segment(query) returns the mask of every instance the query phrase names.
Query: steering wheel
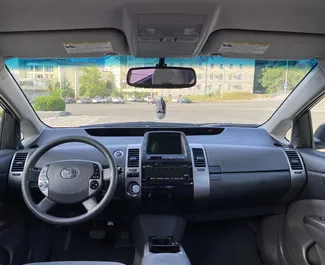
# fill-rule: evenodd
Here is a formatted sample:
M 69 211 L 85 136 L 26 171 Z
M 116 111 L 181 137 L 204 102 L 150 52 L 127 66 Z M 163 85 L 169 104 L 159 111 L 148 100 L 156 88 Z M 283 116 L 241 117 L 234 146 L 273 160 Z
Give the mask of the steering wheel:
M 118 183 L 117 168 L 113 156 L 105 146 L 96 140 L 87 137 L 79 136 L 69 136 L 56 139 L 37 149 L 27 161 L 22 179 L 21 186 L 23 197 L 27 206 L 37 217 L 46 222 L 58 225 L 71 225 L 80 223 L 86 221 L 99 214 L 109 203 L 112 199 Z M 101 152 L 106 159 L 109 165 L 109 169 L 102 169 L 102 167 L 98 162 L 85 160 L 70 160 L 56 161 L 45 165 L 41 170 L 38 179 L 38 187 L 45 197 L 41 202 L 37 204 L 33 201 L 30 190 L 30 176 L 37 162 L 46 152 L 55 147 L 63 143 L 79 142 L 91 145 Z M 73 217 L 56 217 L 47 213 L 57 204 L 77 204 L 82 203 L 87 213 Z M 97 202 L 96 195 L 101 189 L 104 181 L 109 181 L 109 186 L 106 193 L 100 202 Z

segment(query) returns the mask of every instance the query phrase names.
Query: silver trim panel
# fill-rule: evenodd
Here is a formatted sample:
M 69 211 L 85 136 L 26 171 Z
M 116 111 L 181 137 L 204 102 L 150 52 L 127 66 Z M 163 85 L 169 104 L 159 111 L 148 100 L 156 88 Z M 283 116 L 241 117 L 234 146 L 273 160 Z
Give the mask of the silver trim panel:
M 142 192 L 141 191 L 142 186 L 141 183 L 141 176 L 142 178 L 141 169 L 141 164 L 142 166 L 141 158 L 142 154 L 141 149 L 141 144 L 130 144 L 132 145 L 127 145 L 126 157 L 125 170 L 124 174 L 125 178 L 125 193 L 127 198 L 141 199 Z M 129 149 L 139 149 L 139 167 L 135 167 L 129 168 L 128 165 L 128 155 Z M 136 194 L 131 194 L 129 188 L 131 187 L 130 184 L 132 183 L 136 183 L 138 184 L 140 188 L 140 192 Z M 135 177 L 129 178 L 127 176 L 128 173 L 139 173 L 139 177 Z
M 292 201 L 297 194 L 301 191 L 305 184 L 307 179 L 306 178 L 306 172 L 304 164 L 302 158 L 300 154 L 297 150 L 293 149 L 282 149 L 283 152 L 288 163 L 289 168 L 291 177 L 291 183 L 289 191 L 286 194 L 283 198 L 282 201 L 287 202 Z M 297 154 L 301 162 L 302 166 L 302 170 L 293 170 L 291 169 L 291 165 L 288 157 L 285 151 L 295 151 Z
M 189 144 L 191 151 L 191 156 L 193 172 L 193 177 L 194 195 L 194 199 L 206 199 L 210 197 L 210 180 L 208 164 L 207 157 L 204 146 L 200 144 Z M 206 167 L 204 167 L 196 168 L 194 163 L 193 148 L 198 148 L 202 149 L 204 154 L 206 165 Z
M 10 187 L 16 187 L 21 185 L 21 182 L 23 174 L 24 171 L 20 172 L 13 172 L 11 171 L 13 164 L 13 162 L 18 152 L 19 153 L 28 153 L 24 166 L 24 170 L 25 170 L 25 166 L 29 158 L 33 151 L 32 149 L 24 149 L 26 150 L 21 150 L 16 152 L 13 157 L 10 166 L 8 179 L 8 183 Z

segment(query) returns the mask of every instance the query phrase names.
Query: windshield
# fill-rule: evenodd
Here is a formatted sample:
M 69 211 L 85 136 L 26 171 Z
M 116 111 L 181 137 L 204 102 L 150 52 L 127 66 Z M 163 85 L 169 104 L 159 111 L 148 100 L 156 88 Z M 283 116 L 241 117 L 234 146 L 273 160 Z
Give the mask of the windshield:
M 157 64 L 158 59 L 144 59 L 127 56 L 116 56 L 101 58 L 37 59 L 22 59 L 16 58 L 7 60 L 6 65 L 14 77 L 42 121 L 52 127 L 71 127 L 100 125 L 107 126 L 113 123 L 120 123 L 131 122 L 135 124 L 139 122 L 158 125 L 172 123 L 176 126 L 183 123 L 196 124 L 242 124 L 257 125 L 265 122 L 273 113 L 295 87 L 309 72 L 316 62 L 312 60 L 296 61 L 276 61 L 241 59 L 229 59 L 221 57 L 199 57 L 188 59 L 166 59 L 167 65 L 177 67 L 191 67 L 195 69 L 197 77 L 197 84 L 191 88 L 173 89 L 153 89 L 135 88 L 127 85 L 126 78 L 128 69 L 134 67 L 149 67 Z M 166 101 L 166 115 L 160 120 L 156 110 L 156 100 L 161 97 Z

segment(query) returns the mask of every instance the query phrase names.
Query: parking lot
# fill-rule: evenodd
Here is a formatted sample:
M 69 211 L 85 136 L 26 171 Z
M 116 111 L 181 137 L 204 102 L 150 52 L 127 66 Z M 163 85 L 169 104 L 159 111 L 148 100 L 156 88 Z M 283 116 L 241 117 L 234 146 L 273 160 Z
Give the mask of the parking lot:
M 39 114 L 45 123 L 53 127 L 69 127 L 121 122 L 145 122 L 149 121 L 160 122 L 201 123 L 228 123 L 251 124 L 260 124 L 265 122 L 282 102 L 279 100 L 253 100 L 249 101 L 198 103 L 185 104 L 175 103 L 167 103 L 167 115 L 163 120 L 159 120 L 156 116 L 155 110 L 156 110 L 155 104 L 137 103 L 113 104 L 68 104 L 66 110 L 72 115 L 60 117 L 54 113 Z M 325 102 L 317 106 L 317 108 L 313 111 L 314 127 L 325 121 Z

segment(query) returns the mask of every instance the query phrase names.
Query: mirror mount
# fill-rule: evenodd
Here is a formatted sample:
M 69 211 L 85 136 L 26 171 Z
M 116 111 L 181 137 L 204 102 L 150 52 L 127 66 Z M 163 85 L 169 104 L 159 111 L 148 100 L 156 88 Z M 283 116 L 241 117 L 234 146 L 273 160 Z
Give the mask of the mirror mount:
M 159 61 L 157 65 L 156 63 L 156 67 L 158 68 L 162 68 L 167 67 L 167 64 L 165 62 L 165 58 L 159 58 Z

